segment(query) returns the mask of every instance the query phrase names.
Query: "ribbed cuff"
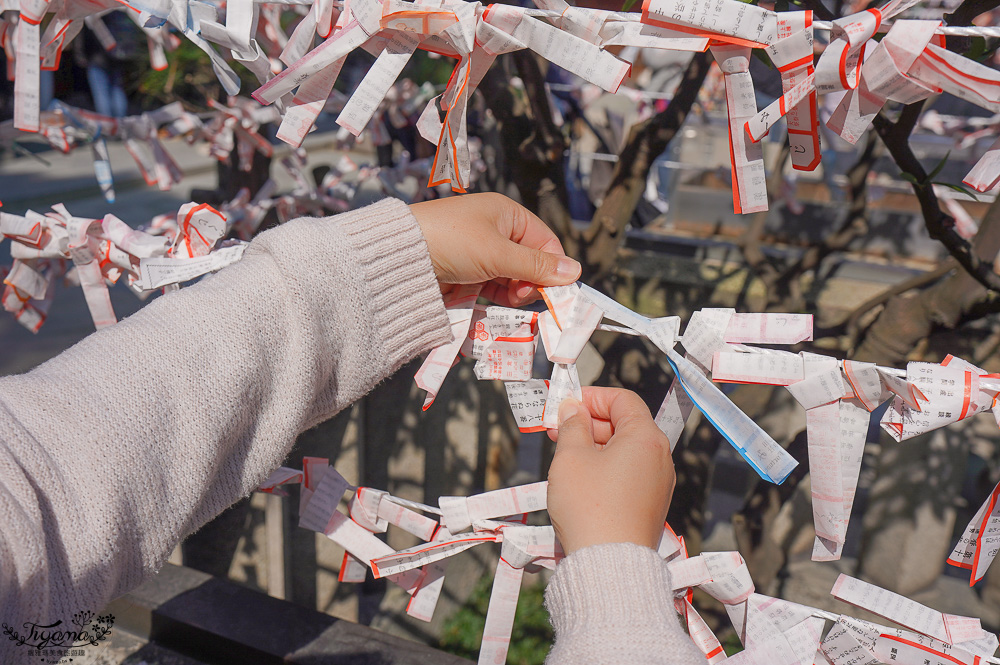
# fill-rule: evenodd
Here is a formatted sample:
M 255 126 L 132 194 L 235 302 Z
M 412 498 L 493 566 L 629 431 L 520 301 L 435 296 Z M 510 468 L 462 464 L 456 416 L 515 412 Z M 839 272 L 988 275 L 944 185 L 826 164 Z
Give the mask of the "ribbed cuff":
M 444 307 L 439 285 L 435 278 L 426 243 L 418 224 L 407 205 L 396 199 L 386 199 L 342 217 L 340 227 L 358 252 L 359 259 L 372 295 L 372 305 L 377 329 L 382 332 L 383 353 L 389 367 L 396 367 L 429 349 L 451 341 L 450 324 Z
M 669 573 L 663 559 L 653 549 L 630 543 L 614 543 L 592 546 L 579 550 L 566 558 L 558 565 L 545 592 L 545 604 L 557 635 L 624 625 L 635 626 L 653 624 L 663 625 L 664 621 L 678 624 L 673 606 Z

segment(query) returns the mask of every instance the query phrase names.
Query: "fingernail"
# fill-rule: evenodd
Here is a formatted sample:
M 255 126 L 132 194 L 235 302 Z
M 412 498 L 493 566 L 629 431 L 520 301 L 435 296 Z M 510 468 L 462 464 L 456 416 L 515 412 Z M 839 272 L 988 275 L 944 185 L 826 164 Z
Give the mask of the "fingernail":
M 557 263 L 555 274 L 558 279 L 575 279 L 580 276 L 582 269 L 580 263 L 573 259 L 568 257 L 561 257 Z
M 518 287 L 515 291 L 516 296 L 521 299 L 526 298 L 534 287 L 530 284 L 525 284 Z
M 559 408 L 558 415 L 559 426 L 579 414 L 581 409 L 581 405 L 579 401 L 573 398 L 565 398 L 562 402 Z

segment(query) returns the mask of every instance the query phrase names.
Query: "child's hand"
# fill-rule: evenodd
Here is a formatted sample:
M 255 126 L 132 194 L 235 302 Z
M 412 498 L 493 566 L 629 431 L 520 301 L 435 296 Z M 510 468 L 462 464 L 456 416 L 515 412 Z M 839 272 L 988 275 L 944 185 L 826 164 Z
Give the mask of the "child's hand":
M 444 291 L 449 285 L 484 283 L 483 296 L 503 306 L 519 306 L 535 300 L 539 295 L 533 285 L 552 286 L 570 284 L 580 276 L 581 268 L 578 262 L 566 256 L 558 239 L 544 223 L 528 210 L 503 195 L 491 193 L 459 195 L 410 205 L 426 240 L 435 273 Z
M 595 544 L 629 542 L 653 548 L 657 547 L 674 487 L 675 477 L 668 439 L 656 426 L 645 404 L 635 393 L 623 389 L 590 387 L 584 389 L 584 403 L 570 399 L 563 402 L 559 412 L 559 429 L 549 433 L 558 443 L 549 472 L 548 513 L 566 555 Z

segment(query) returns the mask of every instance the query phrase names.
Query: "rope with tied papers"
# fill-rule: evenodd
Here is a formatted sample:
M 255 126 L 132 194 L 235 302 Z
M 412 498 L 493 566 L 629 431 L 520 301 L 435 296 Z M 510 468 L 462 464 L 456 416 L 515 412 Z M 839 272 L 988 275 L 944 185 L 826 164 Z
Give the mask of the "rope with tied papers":
M 427 104 L 416 127 L 422 136 L 438 146 L 428 184 L 448 184 L 456 192 L 466 191 L 471 179 L 466 112 L 468 100 L 498 55 L 526 48 L 603 89 L 614 93 L 628 76 L 632 65 L 609 52 L 608 47 L 630 46 L 685 51 L 711 51 L 725 75 L 735 212 L 750 213 L 768 209 L 761 139 L 782 116 L 787 118 L 792 167 L 805 171 L 815 170 L 821 162 L 817 95 L 843 94 L 827 126 L 850 144 L 859 141 L 885 103 L 914 103 L 944 91 L 996 113 L 1000 112 L 1000 72 L 945 48 L 945 35 L 997 36 L 1000 27 L 946 27 L 940 21 L 897 18 L 918 0 L 898 0 L 824 24 L 814 20 L 810 11 L 775 12 L 734 0 L 645 0 L 642 13 L 622 13 L 572 7 L 563 0 L 536 0 L 537 9 L 440 0 L 358 0 L 342 5 L 332 0 L 287 4 L 306 13 L 289 36 L 280 27 L 281 4 L 230 0 L 222 20 L 215 5 L 185 0 L 137 0 L 119 5 L 115 0 L 3 0 L 0 40 L 14 66 L 16 128 L 39 132 L 38 68 L 54 68 L 65 45 L 78 33 L 87 19 L 99 20 L 99 14 L 122 6 L 145 31 L 155 54 L 170 44 L 168 25 L 206 51 L 222 84 L 231 95 L 239 91 L 239 77 L 211 44 L 224 48 L 262 83 L 251 95 L 263 104 L 275 106 L 282 117 L 278 137 L 299 147 L 329 97 L 348 54 L 361 47 L 377 58 L 336 119 L 339 125 L 358 136 L 364 129 L 417 48 L 458 59 L 446 90 Z M 757 110 L 749 65 L 752 49 L 762 49 L 781 74 L 783 95 L 765 108 Z M 1000 140 L 985 152 L 963 181 L 981 193 L 1000 185 Z M 829 28 L 829 42 L 814 60 L 814 31 Z M 39 26 L 46 11 L 55 14 L 42 35 Z

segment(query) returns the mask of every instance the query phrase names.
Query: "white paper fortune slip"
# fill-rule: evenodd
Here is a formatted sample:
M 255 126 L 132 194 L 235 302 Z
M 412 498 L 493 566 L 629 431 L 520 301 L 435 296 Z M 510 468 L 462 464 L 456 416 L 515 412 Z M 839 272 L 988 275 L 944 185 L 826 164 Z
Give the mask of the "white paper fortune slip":
M 749 70 L 750 47 L 732 45 L 712 46 L 712 52 L 724 74 L 729 124 L 730 152 L 732 163 L 732 181 L 734 208 L 735 213 L 749 213 L 767 210 L 768 206 L 762 146 L 749 140 L 745 128 L 746 123 L 757 114 L 753 83 Z
M 884 617 L 898 624 L 923 634 L 945 642 L 949 640 L 943 614 L 905 597 L 855 578 L 841 574 L 834 585 L 831 594 L 839 600 L 864 609 Z
M 759 141 L 782 116 L 787 118 L 788 137 L 793 168 L 808 171 L 814 170 L 820 161 L 819 133 L 813 59 L 812 11 L 801 12 L 786 12 L 778 14 L 778 40 L 767 48 L 766 52 L 781 76 L 783 95 L 746 122 L 745 129 L 753 141 Z
M 970 586 L 975 584 L 983 578 L 987 570 L 996 557 L 1000 546 L 1000 483 L 998 483 L 966 527 L 947 561 L 951 565 L 970 570 Z
M 690 3 L 679 0 L 644 0 L 642 22 L 702 36 L 705 36 L 743 46 L 761 48 L 775 41 L 777 32 L 776 16 L 774 12 L 733 0 L 696 0 Z
M 496 541 L 502 544 L 487 616 L 479 663 L 503 663 L 514 634 L 514 612 L 524 569 L 552 568 L 564 556 L 552 526 L 525 526 L 526 512 L 544 509 L 547 484 L 541 483 L 498 490 L 468 497 L 440 497 L 441 510 L 404 500 L 372 488 L 357 488 L 351 502 L 351 518 L 333 509 L 346 485 L 325 458 L 303 458 L 303 472 L 280 467 L 260 486 L 265 492 L 301 479 L 306 500 L 300 509 L 301 524 L 330 517 L 323 531 L 347 550 L 340 572 L 341 581 L 363 581 L 369 564 L 377 577 L 388 577 L 412 594 L 406 613 L 423 620 L 430 620 L 440 595 L 446 559 L 467 549 Z M 855 665 L 861 663 L 898 662 L 902 665 L 983 665 L 998 648 L 997 637 L 983 630 L 978 618 L 943 614 L 895 594 L 842 574 L 832 590 L 834 597 L 883 616 L 910 629 L 892 628 L 756 593 L 746 563 L 738 552 L 707 552 L 688 558 L 684 544 L 666 524 L 658 552 L 665 557 L 671 581 L 669 592 L 679 613 L 684 615 L 691 638 L 709 662 L 722 662 L 724 655 L 720 642 L 691 604 L 692 589 L 697 588 L 724 605 L 745 648 L 743 652 L 728 658 L 738 664 L 799 665 L 805 663 Z M 398 553 L 373 535 L 391 524 L 408 530 L 426 542 Z M 806 358 L 808 376 L 824 371 L 833 359 Z M 444 525 L 433 529 L 435 520 L 418 513 L 443 513 L 443 521 L 462 531 L 472 526 L 472 532 L 455 534 Z M 835 622 L 824 639 L 826 620 Z M 868 410 L 856 403 L 855 408 L 866 415 Z
M 548 392 L 547 382 L 540 379 L 532 379 L 524 382 L 510 381 L 504 383 L 510 406 L 519 430 L 524 433 L 544 431 L 546 428 L 542 421 Z
M 671 350 L 667 355 L 667 359 L 693 403 L 765 480 L 779 484 L 788 476 L 797 464 L 793 458 L 751 419 L 731 402 L 725 395 L 690 362 Z
M 467 285 L 458 287 L 447 296 L 446 305 L 452 330 L 453 342 L 432 350 L 418 370 L 415 378 L 417 385 L 428 393 L 423 407 L 424 411 L 432 404 L 449 370 L 455 362 L 469 330 L 473 315 L 475 302 L 481 289 L 480 285 Z

